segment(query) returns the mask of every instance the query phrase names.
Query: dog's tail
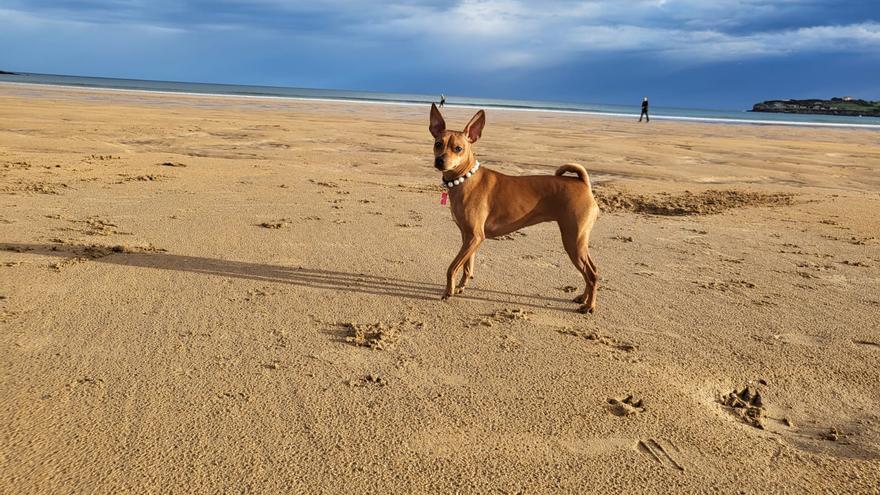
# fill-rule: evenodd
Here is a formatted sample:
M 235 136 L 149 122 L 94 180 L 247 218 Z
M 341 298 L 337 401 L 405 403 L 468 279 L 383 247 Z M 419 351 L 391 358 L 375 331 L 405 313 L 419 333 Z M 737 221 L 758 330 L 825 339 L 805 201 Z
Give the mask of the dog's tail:
M 575 173 L 578 177 L 580 179 L 587 184 L 588 188 L 590 185 L 590 180 L 588 174 L 586 170 L 582 165 L 574 163 L 568 163 L 558 168 L 555 173 L 556 176 L 561 176 L 566 173 L 569 172 Z

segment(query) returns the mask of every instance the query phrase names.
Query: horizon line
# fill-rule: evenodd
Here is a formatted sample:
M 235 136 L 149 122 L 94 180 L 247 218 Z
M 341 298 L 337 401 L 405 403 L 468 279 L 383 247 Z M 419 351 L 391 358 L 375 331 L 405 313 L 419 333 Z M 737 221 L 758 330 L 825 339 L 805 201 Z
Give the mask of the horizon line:
M 407 106 L 418 106 L 433 102 L 430 98 L 424 101 L 396 100 L 389 98 L 377 99 L 349 97 L 282 95 L 196 92 L 140 88 L 119 88 L 45 82 L 7 81 L 0 80 L 0 84 L 47 87 L 52 88 L 60 87 L 83 90 L 175 95 L 209 98 L 259 98 L 276 100 L 316 101 L 338 103 L 378 104 Z M 651 119 L 699 123 L 751 125 L 774 125 L 804 127 L 818 127 L 880 130 L 880 123 L 825 122 L 785 120 L 689 116 L 654 114 Z M 638 115 L 635 104 L 633 113 L 611 112 L 584 109 L 564 108 L 549 108 L 534 106 L 513 106 L 500 103 L 450 102 L 448 94 L 446 106 L 476 109 L 484 107 L 509 111 L 538 112 L 618 118 L 632 118 Z M 420 93 L 394 93 L 375 91 L 346 90 L 323 88 L 310 88 L 287 86 L 247 85 L 228 83 L 215 83 L 103 77 L 104 76 L 75 76 L 60 74 L 51 74 L 20 72 L 12 75 L 29 75 L 138 81 L 145 82 L 253 87 L 318 91 L 370 93 L 381 95 L 410 95 L 431 98 L 431 95 Z M 658 108 L 726 112 L 737 112 L 732 111 L 678 107 L 663 107 Z M 556 102 L 536 100 L 503 99 L 512 102 L 541 102 L 567 104 L 576 102 Z M 459 97 L 465 99 L 502 101 L 501 98 Z M 762 115 L 786 115 L 772 112 L 755 112 Z M 601 105 L 626 107 L 630 105 L 608 104 Z M 742 113 L 752 113 L 746 110 L 738 110 Z M 822 114 L 805 114 L 810 115 L 824 116 Z

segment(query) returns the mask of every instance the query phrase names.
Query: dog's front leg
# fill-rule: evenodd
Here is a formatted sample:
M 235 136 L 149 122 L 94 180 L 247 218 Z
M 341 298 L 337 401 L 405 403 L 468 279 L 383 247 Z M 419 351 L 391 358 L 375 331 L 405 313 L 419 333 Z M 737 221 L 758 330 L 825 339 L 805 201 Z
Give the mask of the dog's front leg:
M 475 254 L 473 254 L 465 261 L 462 275 L 455 292 L 457 294 L 462 292 L 466 286 L 468 281 L 473 277 L 473 271 L 475 256 Z
M 474 234 L 464 235 L 463 244 L 459 252 L 450 265 L 447 271 L 447 284 L 445 293 L 441 299 L 447 299 L 454 295 L 454 280 L 457 273 L 465 262 L 472 258 L 484 238 L 482 235 Z

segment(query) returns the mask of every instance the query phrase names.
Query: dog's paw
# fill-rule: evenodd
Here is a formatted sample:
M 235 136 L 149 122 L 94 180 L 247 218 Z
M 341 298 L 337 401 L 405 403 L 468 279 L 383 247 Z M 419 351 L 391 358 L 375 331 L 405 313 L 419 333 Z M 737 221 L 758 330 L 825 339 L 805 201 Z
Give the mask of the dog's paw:
M 584 314 L 593 314 L 595 311 L 595 306 L 589 306 L 585 304 L 584 304 L 577 309 L 578 312 Z
M 579 295 L 572 299 L 572 301 L 579 304 L 583 304 L 586 300 L 586 296 L 582 294 L 583 295 Z
M 460 294 L 464 291 L 464 287 L 462 286 L 457 286 L 455 289 L 454 294 Z
M 451 298 L 453 294 L 449 293 L 446 293 L 442 295 L 440 299 L 444 301 L 445 301 Z

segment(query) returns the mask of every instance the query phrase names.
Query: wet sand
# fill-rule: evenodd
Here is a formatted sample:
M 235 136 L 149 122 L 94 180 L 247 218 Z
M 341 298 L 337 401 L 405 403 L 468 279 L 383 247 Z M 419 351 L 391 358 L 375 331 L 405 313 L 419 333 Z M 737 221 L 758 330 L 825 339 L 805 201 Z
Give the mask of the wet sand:
M 880 190 L 880 135 L 875 131 L 660 122 L 491 109 L 477 152 L 483 165 L 510 174 L 549 173 L 564 162 L 581 162 L 591 174 L 602 209 L 590 246 L 601 276 L 597 314 L 579 315 L 571 299 L 584 283 L 563 251 L 555 224 L 538 225 L 483 245 L 477 255 L 475 278 L 462 296 L 440 302 L 446 268 L 461 243 L 432 166 L 427 107 L 165 95 L 0 84 L 0 396 L 0 493 L 278 493 L 708 493 L 876 493 L 880 482 Z M 474 110 L 448 108 L 449 127 L 462 127 Z

